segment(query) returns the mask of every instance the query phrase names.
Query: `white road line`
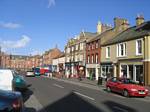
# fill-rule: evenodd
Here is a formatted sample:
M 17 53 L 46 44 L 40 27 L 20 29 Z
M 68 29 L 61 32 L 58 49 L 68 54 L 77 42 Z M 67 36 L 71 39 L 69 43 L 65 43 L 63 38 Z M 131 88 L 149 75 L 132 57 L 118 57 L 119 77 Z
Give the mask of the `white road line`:
M 55 86 L 61 88 L 65 88 L 63 86 L 56 84 L 52 84 Z
M 89 99 L 94 101 L 95 99 L 86 95 L 82 94 L 78 92 L 73 92 L 76 94 Z
M 128 112 L 128 110 L 126 110 L 117 106 L 113 106 L 113 108 L 118 110 L 122 112 Z

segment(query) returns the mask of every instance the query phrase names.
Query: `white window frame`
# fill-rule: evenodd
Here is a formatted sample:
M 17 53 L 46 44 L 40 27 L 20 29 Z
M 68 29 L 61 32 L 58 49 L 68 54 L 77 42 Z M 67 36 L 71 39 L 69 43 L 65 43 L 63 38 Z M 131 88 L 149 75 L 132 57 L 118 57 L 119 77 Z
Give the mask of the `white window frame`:
M 107 46 L 106 49 L 106 58 L 110 58 L 110 46 Z M 109 49 L 109 50 L 108 51 L 108 49 Z
M 96 41 L 96 48 L 97 50 L 99 43 L 98 45 L 98 41 Z
M 94 43 L 92 43 L 92 49 L 94 49 Z
M 89 52 L 90 51 L 91 45 L 89 43 L 88 48 Z
M 118 44 L 117 45 L 117 57 L 124 57 L 128 54 L 126 52 L 127 48 L 127 44 L 125 43 L 120 43 Z M 121 54 L 121 45 L 123 45 L 123 54 Z
M 72 53 L 74 50 L 74 46 L 72 46 Z
M 77 43 L 76 45 L 76 50 L 78 50 L 78 46 L 79 47 Z
M 67 53 L 70 53 L 70 48 L 68 46 L 67 51 Z
M 83 43 L 80 43 L 80 50 L 83 50 Z
M 94 55 L 92 55 L 91 62 L 93 65 L 94 61 Z
M 80 55 L 80 61 L 83 61 L 83 55 Z
M 90 56 L 88 54 L 87 61 L 88 65 L 90 62 Z
M 98 62 L 98 54 L 95 55 L 95 61 L 97 65 Z
M 142 55 L 142 39 L 138 39 L 137 41 L 136 39 L 136 55 Z M 141 41 L 141 53 L 139 53 L 139 48 L 138 50 L 139 46 L 138 41 Z

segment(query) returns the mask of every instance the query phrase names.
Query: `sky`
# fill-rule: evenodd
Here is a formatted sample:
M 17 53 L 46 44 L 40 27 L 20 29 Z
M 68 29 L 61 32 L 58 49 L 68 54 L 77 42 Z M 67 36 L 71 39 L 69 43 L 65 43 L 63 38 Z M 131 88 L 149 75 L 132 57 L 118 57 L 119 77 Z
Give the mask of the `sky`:
M 96 27 L 98 20 L 105 24 L 109 24 L 114 25 L 113 19 L 116 17 L 125 18 L 128 20 L 131 26 L 135 25 L 135 19 L 137 16 L 137 14 L 142 14 L 147 22 L 150 20 L 150 12 L 149 14 L 150 9 L 149 4 L 150 6 L 150 0 L 0 0 L 0 45 L 3 51 L 9 54 L 26 55 L 31 55 L 41 54 L 47 50 L 55 48 L 56 44 L 60 50 L 63 51 L 66 44 L 68 40 L 78 34 L 83 30 L 89 32 L 96 32 Z

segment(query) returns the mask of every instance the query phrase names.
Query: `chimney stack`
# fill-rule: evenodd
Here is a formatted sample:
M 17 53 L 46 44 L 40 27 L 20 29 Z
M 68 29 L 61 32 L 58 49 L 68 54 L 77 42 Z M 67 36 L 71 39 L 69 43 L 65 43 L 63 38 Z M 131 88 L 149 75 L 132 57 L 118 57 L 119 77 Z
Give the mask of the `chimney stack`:
M 97 28 L 97 34 L 101 34 L 102 32 L 102 25 L 100 21 L 98 21 Z
M 125 29 L 129 28 L 129 22 L 126 20 L 124 20 L 122 24 L 122 30 L 127 30 Z
M 114 27 L 116 31 L 121 31 L 126 29 L 129 28 L 129 24 L 127 20 L 125 19 L 116 17 L 115 19 L 114 17 Z
M 144 19 L 143 15 L 139 15 L 138 13 L 136 20 L 136 24 L 137 26 L 143 23 L 144 23 Z

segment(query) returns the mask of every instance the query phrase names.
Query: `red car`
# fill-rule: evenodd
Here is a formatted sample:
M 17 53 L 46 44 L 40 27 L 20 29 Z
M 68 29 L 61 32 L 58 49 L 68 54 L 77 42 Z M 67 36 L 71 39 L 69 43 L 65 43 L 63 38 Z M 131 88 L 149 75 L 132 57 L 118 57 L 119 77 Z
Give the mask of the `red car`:
M 146 89 L 142 86 L 136 84 L 131 80 L 127 78 L 118 78 L 114 77 L 110 79 L 109 79 L 106 84 L 107 91 L 111 92 L 109 91 L 120 93 L 124 96 L 127 97 L 131 96 L 135 96 L 144 97 L 148 95 L 148 90 Z

